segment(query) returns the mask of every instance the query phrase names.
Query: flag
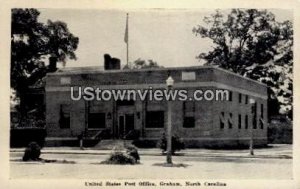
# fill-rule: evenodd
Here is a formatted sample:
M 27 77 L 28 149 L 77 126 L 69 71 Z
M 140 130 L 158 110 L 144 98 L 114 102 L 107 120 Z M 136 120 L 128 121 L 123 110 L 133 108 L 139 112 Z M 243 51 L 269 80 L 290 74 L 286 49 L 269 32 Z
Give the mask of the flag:
M 127 12 L 126 25 L 125 31 L 124 42 L 127 43 L 128 43 L 128 14 Z

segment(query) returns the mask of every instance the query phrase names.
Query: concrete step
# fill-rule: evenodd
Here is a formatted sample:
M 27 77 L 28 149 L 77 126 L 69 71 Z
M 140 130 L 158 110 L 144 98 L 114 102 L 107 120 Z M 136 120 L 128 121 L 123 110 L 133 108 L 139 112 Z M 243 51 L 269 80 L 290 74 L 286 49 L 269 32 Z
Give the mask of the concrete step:
M 93 147 L 93 149 L 104 150 L 121 150 L 125 149 L 126 146 L 132 145 L 132 140 L 124 140 L 114 139 L 116 140 L 112 139 L 105 139 L 107 140 L 102 140 L 97 144 Z

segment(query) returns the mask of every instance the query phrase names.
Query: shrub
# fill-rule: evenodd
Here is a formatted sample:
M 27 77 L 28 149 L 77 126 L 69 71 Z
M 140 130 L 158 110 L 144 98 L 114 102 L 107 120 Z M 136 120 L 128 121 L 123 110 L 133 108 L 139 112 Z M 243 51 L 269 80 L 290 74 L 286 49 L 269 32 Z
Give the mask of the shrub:
M 106 161 L 100 163 L 109 164 L 135 164 L 136 162 L 136 160 L 131 156 L 127 154 L 125 154 L 122 152 L 113 152 L 110 156 Z
M 129 146 L 127 147 L 126 148 L 126 153 L 119 151 L 114 151 L 107 160 L 106 160 L 100 163 L 104 164 L 135 164 L 139 162 L 140 158 L 137 148 L 133 146 Z
M 23 161 L 35 161 L 42 160 L 38 157 L 40 157 L 41 151 L 41 147 L 35 142 L 30 142 L 28 146 L 25 150 L 23 157 Z
M 281 126 L 275 125 L 276 126 L 272 125 L 269 127 L 268 128 L 268 143 L 277 144 L 292 144 L 293 142 L 293 128 L 285 125 L 283 126 L 279 125 Z
M 184 149 L 184 143 L 179 136 L 175 135 L 173 135 L 172 138 L 172 154 L 173 154 L 177 151 L 179 151 L 183 149 Z M 159 148 L 163 150 L 161 151 L 164 152 L 167 150 L 167 140 L 164 132 L 159 142 L 158 143 Z
M 133 146 L 130 146 L 126 148 L 126 154 L 134 158 L 137 163 L 140 159 L 140 158 L 137 148 Z

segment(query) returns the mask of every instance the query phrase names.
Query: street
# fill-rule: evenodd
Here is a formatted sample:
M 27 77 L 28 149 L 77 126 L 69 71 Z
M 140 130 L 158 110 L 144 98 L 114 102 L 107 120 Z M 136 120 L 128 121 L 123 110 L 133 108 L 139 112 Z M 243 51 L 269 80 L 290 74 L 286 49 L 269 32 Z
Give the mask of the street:
M 184 150 L 184 155 L 173 156 L 173 160 L 175 164 L 184 164 L 184 167 L 165 167 L 154 165 L 166 162 L 166 157 L 161 155 L 157 149 L 144 150 L 140 150 L 141 163 L 137 165 L 104 165 L 98 163 L 106 159 L 109 155 L 108 151 L 102 152 L 89 150 L 83 151 L 75 150 L 71 151 L 49 149 L 42 153 L 41 158 L 51 160 L 61 160 L 74 161 L 74 164 L 58 163 L 22 162 L 20 160 L 23 154 L 22 150 L 11 150 L 10 157 L 10 175 L 12 179 L 23 178 L 21 179 L 31 178 L 43 179 L 48 178 L 68 178 L 103 179 L 137 179 L 141 178 L 154 179 L 224 179 L 292 179 L 292 172 L 291 145 L 287 145 L 271 148 L 257 149 L 254 157 L 250 157 L 247 153 L 247 150 L 229 150 L 225 154 L 226 150 Z

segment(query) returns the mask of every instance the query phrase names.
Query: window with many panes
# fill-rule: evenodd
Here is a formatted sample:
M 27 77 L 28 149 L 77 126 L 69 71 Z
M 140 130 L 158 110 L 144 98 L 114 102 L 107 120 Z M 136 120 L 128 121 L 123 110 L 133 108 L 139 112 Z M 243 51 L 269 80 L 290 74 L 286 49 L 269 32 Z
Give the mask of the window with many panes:
M 194 128 L 195 126 L 195 102 L 186 101 L 184 102 L 183 103 L 183 127 L 186 128 Z

